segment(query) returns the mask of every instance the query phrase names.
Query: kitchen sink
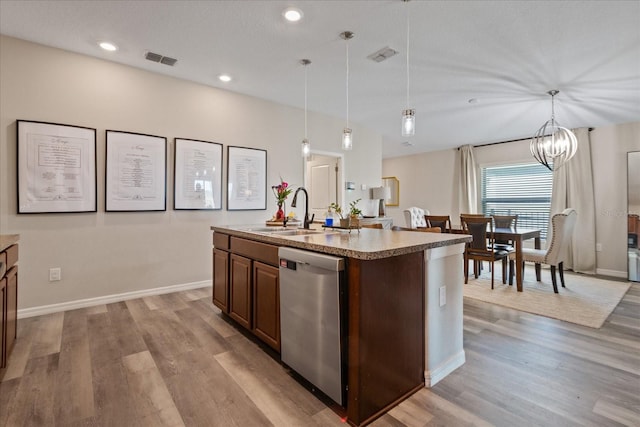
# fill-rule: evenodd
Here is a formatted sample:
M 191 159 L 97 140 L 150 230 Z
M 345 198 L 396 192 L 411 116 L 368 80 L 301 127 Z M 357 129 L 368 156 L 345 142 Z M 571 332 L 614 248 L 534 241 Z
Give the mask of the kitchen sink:
M 243 230 L 246 231 L 267 235 L 282 236 L 299 236 L 304 235 L 323 234 L 327 233 L 323 230 L 318 230 L 298 228 L 267 227 L 258 227 L 254 228 L 250 228 Z
M 284 236 L 310 235 L 313 234 L 324 234 L 325 232 L 321 230 L 299 229 L 290 229 L 288 230 L 279 230 L 270 232 L 269 234 Z

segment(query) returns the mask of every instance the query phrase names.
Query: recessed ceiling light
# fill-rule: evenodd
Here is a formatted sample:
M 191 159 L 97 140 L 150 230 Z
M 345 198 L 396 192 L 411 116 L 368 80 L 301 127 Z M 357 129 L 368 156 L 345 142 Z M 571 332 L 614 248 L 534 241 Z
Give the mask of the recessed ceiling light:
M 100 42 L 99 45 L 103 50 L 110 51 L 110 52 L 118 50 L 118 47 L 114 44 L 113 43 L 104 41 L 105 42 Z
M 288 22 L 297 22 L 301 20 L 303 16 L 303 15 L 302 11 L 296 8 L 294 8 L 290 7 L 290 8 L 285 9 L 282 14 Z
M 231 76 L 230 76 L 226 74 L 223 74 L 218 76 L 219 80 L 223 82 L 230 82 L 232 80 Z

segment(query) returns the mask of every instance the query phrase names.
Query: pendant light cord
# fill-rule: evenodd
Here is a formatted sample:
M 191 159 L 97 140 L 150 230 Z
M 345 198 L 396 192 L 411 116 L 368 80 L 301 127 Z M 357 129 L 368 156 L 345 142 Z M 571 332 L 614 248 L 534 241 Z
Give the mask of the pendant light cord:
M 305 139 L 307 139 L 307 68 L 308 64 L 305 64 L 305 80 L 304 101 L 304 131 Z
M 407 35 L 406 58 L 406 84 L 407 88 L 406 97 L 406 101 L 407 110 L 409 107 L 409 88 L 410 84 L 409 69 L 409 51 L 410 29 L 410 25 L 408 4 L 408 0 L 406 2 L 406 21 Z
M 346 43 L 346 120 L 347 118 L 346 123 L 347 121 L 346 127 L 349 128 L 349 42 L 347 38 Z

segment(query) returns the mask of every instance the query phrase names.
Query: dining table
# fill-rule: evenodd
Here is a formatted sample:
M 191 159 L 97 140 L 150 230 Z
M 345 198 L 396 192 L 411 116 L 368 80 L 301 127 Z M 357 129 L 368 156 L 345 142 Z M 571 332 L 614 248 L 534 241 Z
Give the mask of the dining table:
M 506 228 L 495 228 L 493 231 L 494 239 L 498 241 L 513 241 L 516 259 L 515 264 L 516 287 L 518 292 L 523 292 L 523 271 L 522 267 L 523 263 L 522 249 L 525 240 L 534 239 L 534 245 L 535 249 L 541 249 L 541 230 L 534 228 L 512 227 Z M 453 233 L 466 233 L 466 231 L 455 227 L 449 231 Z M 540 281 L 540 264 L 536 264 L 536 278 Z M 489 239 L 491 231 L 487 229 L 487 237 Z
M 514 242 L 515 255 L 516 259 L 515 266 L 517 292 L 523 292 L 523 262 L 522 249 L 525 240 L 534 239 L 534 245 L 535 249 L 541 249 L 541 230 L 533 228 L 512 227 L 508 228 L 495 228 L 493 233 L 496 241 L 505 241 L 509 240 Z M 540 264 L 536 264 L 536 274 L 537 280 L 540 280 Z M 490 231 L 487 232 L 489 235 Z

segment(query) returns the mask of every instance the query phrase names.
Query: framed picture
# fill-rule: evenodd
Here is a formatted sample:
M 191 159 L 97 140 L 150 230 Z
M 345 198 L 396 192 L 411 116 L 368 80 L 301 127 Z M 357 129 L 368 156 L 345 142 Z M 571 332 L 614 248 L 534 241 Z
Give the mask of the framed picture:
M 204 141 L 180 138 L 175 138 L 174 172 L 174 210 L 194 210 L 198 209 L 211 210 L 221 210 L 222 176 L 222 144 Z
M 106 160 L 105 201 L 106 211 L 166 211 L 166 148 L 167 140 L 163 137 L 119 131 L 106 130 Z
M 97 212 L 96 179 L 96 129 L 70 125 L 22 120 L 17 120 L 17 129 L 18 213 L 32 213 Z
M 385 206 L 399 206 L 399 180 L 395 177 L 382 177 L 383 187 L 387 188 L 389 189 L 384 191 L 387 192 L 388 196 L 385 200 Z
M 239 147 L 229 146 L 227 158 L 227 210 L 266 210 L 266 178 L 267 174 L 266 163 L 266 158 L 267 154 L 266 150 Z

